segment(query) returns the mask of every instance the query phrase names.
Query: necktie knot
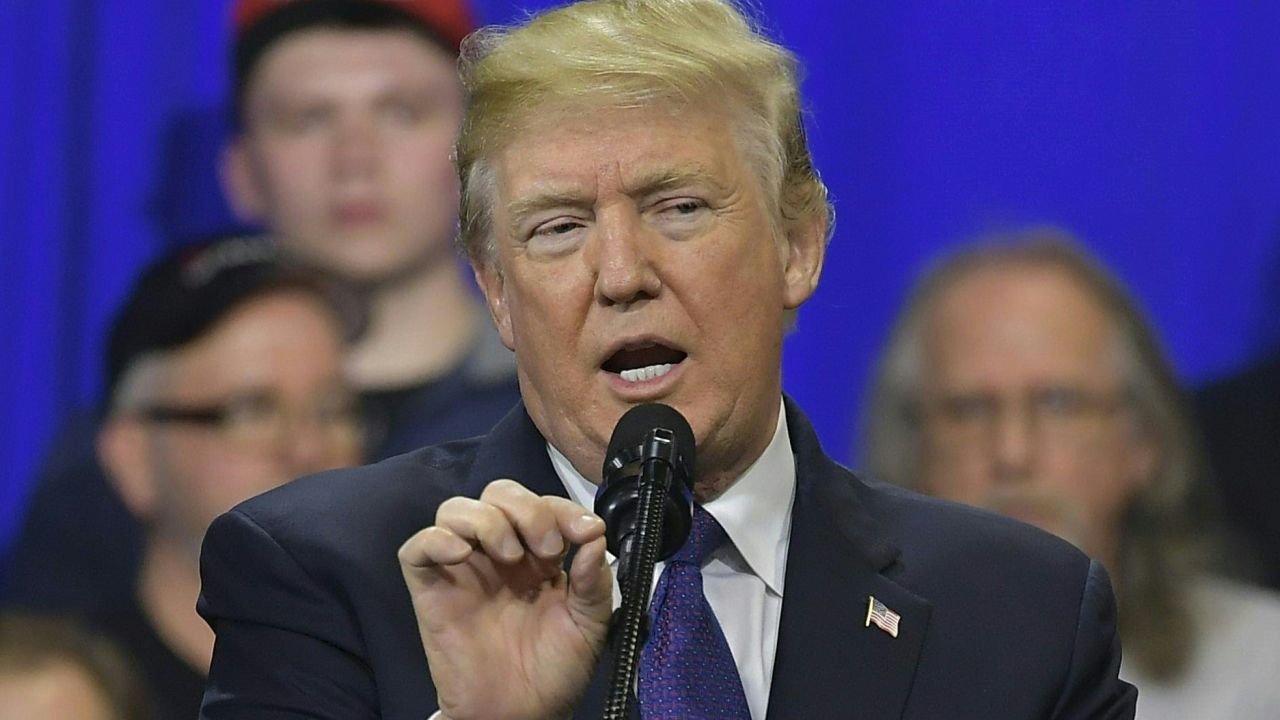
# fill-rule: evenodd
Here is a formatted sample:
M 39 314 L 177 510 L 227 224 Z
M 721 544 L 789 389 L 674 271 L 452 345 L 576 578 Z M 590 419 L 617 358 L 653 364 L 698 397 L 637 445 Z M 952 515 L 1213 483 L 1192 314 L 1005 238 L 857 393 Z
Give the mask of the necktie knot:
M 727 534 L 715 518 L 700 505 L 694 504 L 693 521 L 689 537 L 684 545 L 674 556 L 669 559 L 667 563 L 686 564 L 701 566 L 711 554 L 727 540 Z

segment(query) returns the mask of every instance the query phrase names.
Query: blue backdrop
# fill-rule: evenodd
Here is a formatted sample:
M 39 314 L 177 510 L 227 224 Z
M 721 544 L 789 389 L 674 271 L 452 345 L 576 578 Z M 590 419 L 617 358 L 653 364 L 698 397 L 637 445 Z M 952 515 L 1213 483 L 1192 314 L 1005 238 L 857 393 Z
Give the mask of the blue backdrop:
M 1194 383 L 1227 372 L 1280 341 L 1280 76 L 1280 3 L 1164 2 L 1159 3 L 982 1 L 960 3 L 761 0 L 768 26 L 806 61 L 812 144 L 840 214 L 822 285 L 787 344 L 786 387 L 810 412 L 829 450 L 853 463 L 851 438 L 870 363 L 913 276 L 938 250 L 978 232 L 1040 220 L 1073 228 L 1132 285 L 1157 322 L 1184 377 Z M 38 462 L 59 422 L 74 408 L 96 401 L 104 327 L 137 269 L 167 243 L 229 223 L 212 165 L 222 137 L 227 82 L 228 0 L 6 0 L 0 3 L 0 462 L 0 549 L 8 541 Z M 475 3 L 481 19 L 498 23 L 551 3 L 485 0 Z

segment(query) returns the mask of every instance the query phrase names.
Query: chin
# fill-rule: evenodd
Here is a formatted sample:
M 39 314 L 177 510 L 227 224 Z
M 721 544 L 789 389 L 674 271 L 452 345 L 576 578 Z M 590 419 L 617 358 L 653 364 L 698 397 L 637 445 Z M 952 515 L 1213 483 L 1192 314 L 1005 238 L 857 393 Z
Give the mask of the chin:
M 379 257 L 373 253 L 351 258 L 338 258 L 333 261 L 334 272 L 347 281 L 366 286 L 375 286 L 394 282 L 415 275 L 424 265 L 420 262 L 415 262 L 414 257 Z
M 1071 503 L 1064 499 L 1049 495 L 1028 495 L 1024 496 L 1006 496 L 987 503 L 988 508 L 1035 526 L 1083 549 L 1087 536 L 1087 529 L 1082 512 Z

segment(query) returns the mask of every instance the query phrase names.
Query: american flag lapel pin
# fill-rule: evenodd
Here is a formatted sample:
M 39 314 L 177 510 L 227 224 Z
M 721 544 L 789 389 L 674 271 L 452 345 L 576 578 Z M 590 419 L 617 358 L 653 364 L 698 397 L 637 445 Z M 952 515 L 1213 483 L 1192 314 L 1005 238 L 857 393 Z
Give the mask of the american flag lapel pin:
M 873 596 L 869 596 L 868 609 L 864 627 L 869 627 L 874 623 L 877 627 L 894 638 L 898 638 L 898 630 L 900 615 L 894 612 Z

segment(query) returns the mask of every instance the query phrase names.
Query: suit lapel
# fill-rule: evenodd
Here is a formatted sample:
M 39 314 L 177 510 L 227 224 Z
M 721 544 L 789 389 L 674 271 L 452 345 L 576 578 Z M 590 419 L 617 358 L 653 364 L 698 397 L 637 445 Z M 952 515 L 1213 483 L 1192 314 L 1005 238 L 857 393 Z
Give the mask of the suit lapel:
M 478 498 L 488 484 L 497 479 L 513 479 L 539 495 L 568 496 L 567 491 L 555 472 L 546 449 L 546 441 L 527 413 L 524 404 L 520 402 L 482 439 L 462 492 L 466 497 Z
M 787 412 L 793 450 L 796 454 L 797 484 L 783 603 L 768 712 L 768 720 L 857 716 L 861 720 L 888 720 L 902 717 L 930 616 L 931 605 L 889 579 L 899 555 L 899 549 L 880 540 L 875 520 L 860 496 L 865 489 L 855 477 L 825 456 L 809 423 L 788 399 Z M 477 498 L 489 481 L 511 477 L 540 495 L 568 496 L 547 455 L 545 441 L 520 403 L 482 441 L 463 493 Z M 575 718 L 600 718 L 614 656 L 606 646 Z M 871 595 L 901 617 L 897 639 L 865 621 Z
M 810 425 L 788 400 L 788 423 L 796 457 L 797 481 L 783 603 L 767 718 L 856 717 L 860 720 L 888 720 L 902 717 L 931 613 L 930 604 L 892 581 L 885 573 L 892 570 L 900 555 L 897 548 L 879 539 L 876 521 L 860 497 L 864 486 L 849 473 L 825 456 Z M 898 637 L 894 638 L 874 624 L 865 625 L 871 596 L 900 616 Z

